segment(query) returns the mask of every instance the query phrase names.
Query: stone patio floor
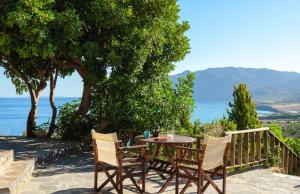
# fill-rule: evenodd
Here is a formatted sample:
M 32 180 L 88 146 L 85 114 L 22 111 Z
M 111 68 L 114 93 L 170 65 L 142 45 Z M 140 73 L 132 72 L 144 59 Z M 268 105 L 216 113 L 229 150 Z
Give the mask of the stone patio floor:
M 93 193 L 92 189 L 93 185 L 93 158 L 91 153 L 78 153 L 75 155 L 71 155 L 60 159 L 43 169 L 37 169 L 31 180 L 23 190 L 22 194 L 48 194 L 52 193 L 57 194 L 74 194 Z M 238 174 L 228 175 L 227 192 L 229 194 L 293 194 L 300 193 L 300 177 L 284 175 L 282 174 L 273 173 L 268 169 L 259 168 Z M 153 194 L 157 192 L 164 182 L 159 179 L 161 178 L 153 173 L 146 179 L 146 187 L 147 193 Z M 136 193 L 135 188 L 127 181 L 125 181 L 125 188 L 124 193 L 127 194 Z M 107 194 L 117 193 L 108 185 L 107 189 L 100 193 Z M 167 194 L 174 194 L 174 184 L 168 188 L 164 193 Z M 194 185 L 186 192 L 189 194 L 195 193 L 196 189 Z M 210 186 L 206 193 L 207 194 L 217 193 Z M 104 174 L 100 173 L 100 178 L 99 182 L 104 180 Z M 221 181 L 216 181 L 219 186 Z
M 79 143 L 69 141 L 61 142 L 63 141 L 54 140 L 39 138 L 29 138 L 10 136 L 0 136 L 0 150 L 14 150 L 15 160 L 20 160 L 34 158 L 38 156 L 36 155 L 40 155 L 40 156 L 44 154 L 51 153 L 55 150 L 58 150 L 66 148 L 70 146 L 76 147 L 75 146 Z

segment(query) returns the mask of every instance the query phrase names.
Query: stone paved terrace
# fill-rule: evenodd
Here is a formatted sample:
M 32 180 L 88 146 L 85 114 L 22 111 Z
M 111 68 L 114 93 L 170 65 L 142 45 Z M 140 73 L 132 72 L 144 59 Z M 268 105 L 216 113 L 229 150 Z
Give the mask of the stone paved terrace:
M 69 147 L 74 147 L 78 144 L 75 142 L 67 142 L 69 141 L 64 142 L 53 140 L 38 138 L 28 138 L 9 136 L 0 136 L 0 150 L 14 150 L 15 160 L 19 160 L 35 158 L 36 160 L 38 155 L 40 157 L 44 155 L 51 154 L 56 151 L 59 150 L 65 149 Z
M 34 174 L 29 184 L 23 189 L 23 194 L 48 194 L 52 193 L 57 194 L 75 194 L 92 193 L 93 181 L 93 156 L 89 153 L 79 153 L 76 155 L 72 155 L 58 160 L 44 169 L 38 169 Z M 259 168 L 238 174 L 228 176 L 227 191 L 228 194 L 300 194 L 300 177 L 290 176 L 282 174 L 273 173 L 268 169 Z M 163 182 L 158 180 L 160 180 L 158 175 L 152 174 L 146 180 L 146 186 L 147 192 L 152 194 L 157 193 L 158 189 L 162 186 Z M 125 180 L 125 188 L 124 193 L 127 194 L 135 193 L 135 188 Z M 175 193 L 173 185 L 164 192 L 166 194 L 171 194 Z M 189 194 L 195 193 L 195 185 L 186 192 Z M 111 194 L 116 192 L 109 187 L 104 193 Z M 210 187 L 206 193 L 207 194 L 212 194 L 216 193 Z M 100 181 L 104 179 L 104 175 L 100 173 Z M 216 182 L 220 185 L 220 180 Z

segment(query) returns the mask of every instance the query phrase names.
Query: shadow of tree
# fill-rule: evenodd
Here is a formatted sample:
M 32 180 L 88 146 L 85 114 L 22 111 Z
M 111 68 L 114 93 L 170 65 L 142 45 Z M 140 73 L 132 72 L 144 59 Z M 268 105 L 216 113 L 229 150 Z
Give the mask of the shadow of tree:
M 77 142 L 67 141 L 62 142 L 62 141 L 50 139 L 40 138 L 29 138 L 10 136 L 0 136 L 0 150 L 14 150 L 15 160 L 19 160 L 28 159 L 34 158 L 39 154 L 50 152 L 64 148 L 68 146 L 77 144 Z
M 60 159 L 56 161 L 52 164 L 46 167 L 43 167 L 46 169 L 41 169 L 35 172 L 33 176 L 38 177 L 45 176 L 49 176 L 68 173 L 89 173 L 94 172 L 94 160 L 93 156 L 91 152 L 81 152 L 79 153 L 70 155 Z
M 70 189 L 54 192 L 52 193 L 54 194 L 92 194 L 93 192 L 93 190 L 88 188 L 72 188 L 74 189 Z

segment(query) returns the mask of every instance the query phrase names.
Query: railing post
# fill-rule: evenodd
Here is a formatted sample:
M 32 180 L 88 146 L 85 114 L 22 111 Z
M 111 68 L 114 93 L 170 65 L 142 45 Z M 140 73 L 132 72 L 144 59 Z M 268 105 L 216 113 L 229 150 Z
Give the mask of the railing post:
M 248 152 L 249 148 L 248 150 L 249 140 L 249 133 L 245 133 L 244 136 L 244 155 L 243 159 L 244 157 L 244 162 L 245 164 L 249 163 L 249 150 Z
M 235 136 L 236 135 L 232 134 L 232 137 L 230 149 L 231 149 L 230 152 L 230 165 L 233 166 L 235 165 Z
M 284 170 L 287 174 L 288 173 L 289 165 L 289 152 L 288 148 L 284 146 L 285 151 L 284 154 Z
M 298 166 L 296 165 L 298 165 L 297 160 L 298 156 L 297 155 L 293 155 L 293 164 L 294 170 L 296 170 Z
M 280 162 L 279 166 L 284 169 L 284 165 L 285 167 L 284 162 L 285 162 L 284 159 L 285 153 L 284 155 L 285 151 L 283 144 L 280 142 L 279 141 L 280 149 L 281 149 L 280 154 Z
M 266 130 L 262 133 L 264 133 L 264 160 L 265 158 L 267 162 L 268 158 L 268 131 Z
M 288 169 L 288 173 L 291 174 L 293 173 L 293 152 L 291 151 L 289 151 L 289 162 Z
M 237 153 L 237 164 L 240 165 L 242 164 L 242 134 L 240 134 L 242 133 L 238 134 L 238 147 L 237 150 L 238 148 Z
M 250 134 L 250 160 L 251 162 L 255 162 L 255 134 L 256 133 L 252 132 Z
M 260 131 L 259 131 L 257 132 L 256 133 L 256 159 L 257 161 L 261 161 L 261 140 Z
M 270 152 L 273 153 L 274 153 L 275 149 L 275 137 L 272 135 L 270 135 Z

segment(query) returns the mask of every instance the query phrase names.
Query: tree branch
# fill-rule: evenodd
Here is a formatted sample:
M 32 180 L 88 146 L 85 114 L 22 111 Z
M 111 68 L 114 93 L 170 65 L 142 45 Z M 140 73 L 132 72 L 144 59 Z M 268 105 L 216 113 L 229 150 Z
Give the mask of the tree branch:
M 30 93 L 33 92 L 33 88 L 32 85 L 26 76 L 15 64 L 10 61 L 6 59 L 5 58 L 6 62 L 7 63 L 3 62 L 4 67 L 5 66 L 10 70 L 17 76 L 21 78 L 25 83 L 28 88 L 28 89 Z
M 75 58 L 74 59 L 73 58 L 74 62 L 64 62 L 60 60 L 59 60 L 56 58 L 52 58 L 51 61 L 55 64 L 56 64 L 61 67 L 65 67 L 75 69 L 83 79 L 84 81 L 88 76 L 88 71 L 84 68 L 84 64 L 79 60 Z

